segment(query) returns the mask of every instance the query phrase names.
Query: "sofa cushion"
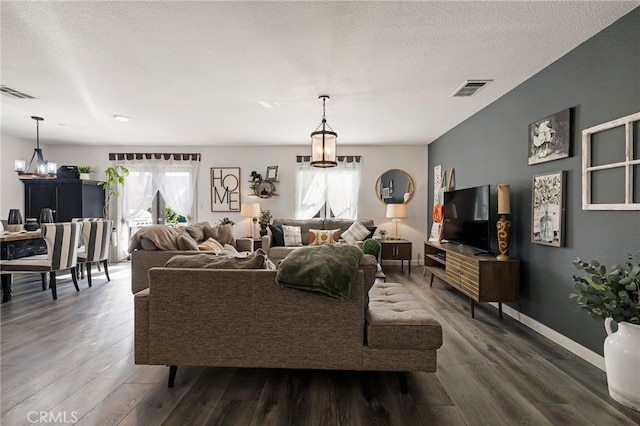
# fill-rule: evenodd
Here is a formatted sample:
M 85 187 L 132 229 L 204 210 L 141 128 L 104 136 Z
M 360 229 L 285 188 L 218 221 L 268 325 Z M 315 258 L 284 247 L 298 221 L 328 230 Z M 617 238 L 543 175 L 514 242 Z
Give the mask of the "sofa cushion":
M 172 257 L 164 266 L 174 268 L 195 268 L 218 269 L 267 269 L 267 258 L 263 250 L 259 249 L 245 256 L 220 256 L 204 253 L 192 255 L 177 255 Z
M 369 291 L 369 305 L 366 313 L 367 333 L 367 344 L 370 348 L 401 349 L 438 349 L 442 344 L 442 331 L 440 323 L 432 317 L 426 309 L 404 285 L 399 283 L 388 283 L 375 283 Z
M 283 230 L 284 240 L 285 246 L 290 247 L 301 246 L 302 244 L 301 230 L 300 226 L 294 226 L 282 225 Z
M 283 230 L 281 225 L 270 225 L 272 224 L 268 225 L 270 231 L 273 239 L 273 243 L 272 246 L 281 246 L 281 247 L 285 246 L 284 241 L 284 237 Z
M 316 229 L 333 229 L 340 228 L 343 234 L 353 224 L 354 220 L 349 219 L 331 218 L 324 219 L 324 223 L 323 227 Z M 357 220 L 366 227 L 374 227 L 374 221 L 370 219 L 361 219 Z
M 355 244 L 356 241 L 361 241 L 365 239 L 369 235 L 370 231 L 362 223 L 358 221 L 354 221 L 350 227 L 341 235 L 342 239 L 349 244 Z
M 233 233 L 233 229 L 231 224 L 226 224 L 224 225 L 216 225 L 212 227 L 208 225 L 204 226 L 204 231 L 206 239 L 213 238 L 221 244 L 226 244 L 235 245 L 235 239 Z
M 324 220 L 319 218 L 314 218 L 312 219 L 301 220 L 295 219 L 274 219 L 273 224 L 275 225 L 279 225 L 300 226 L 301 230 L 302 244 L 304 245 L 308 245 L 308 235 L 309 229 L 334 229 L 338 227 L 324 227 Z
M 188 233 L 183 233 L 178 236 L 177 239 L 178 248 L 181 250 L 198 250 L 198 244 L 195 239 L 191 237 Z
M 340 229 L 322 230 L 310 229 L 308 239 L 309 237 L 309 246 L 327 244 L 336 244 L 340 237 L 341 232 Z
M 207 240 L 198 245 L 197 246 L 197 250 L 204 251 L 211 251 L 215 253 L 219 253 L 223 250 L 223 245 L 213 238 L 208 238 Z
M 201 242 L 205 240 L 205 227 L 210 225 L 206 223 L 199 223 L 187 226 L 184 228 L 185 232 L 189 234 L 196 242 Z

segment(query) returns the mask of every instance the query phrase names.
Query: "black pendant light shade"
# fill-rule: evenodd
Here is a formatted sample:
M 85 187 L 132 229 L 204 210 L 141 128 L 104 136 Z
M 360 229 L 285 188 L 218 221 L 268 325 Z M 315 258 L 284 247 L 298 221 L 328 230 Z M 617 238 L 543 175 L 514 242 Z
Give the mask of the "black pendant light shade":
M 315 131 L 311 133 L 312 150 L 310 166 L 324 168 L 333 167 L 337 166 L 337 155 L 336 150 L 337 146 L 337 133 L 332 130 L 326 122 L 325 105 L 326 101 L 330 97 L 327 95 L 322 95 L 318 97 L 323 100 L 323 114 L 321 124 Z

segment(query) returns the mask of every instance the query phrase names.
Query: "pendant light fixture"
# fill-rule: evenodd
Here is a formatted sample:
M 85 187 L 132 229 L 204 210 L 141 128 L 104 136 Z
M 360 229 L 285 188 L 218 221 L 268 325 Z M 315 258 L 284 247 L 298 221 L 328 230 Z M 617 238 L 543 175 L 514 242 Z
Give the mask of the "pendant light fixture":
M 22 160 L 15 160 L 15 170 L 20 175 L 26 175 L 40 177 L 55 177 L 57 169 L 57 163 L 47 162 L 44 157 L 41 149 L 39 145 L 39 122 L 45 120 L 41 117 L 31 116 L 32 119 L 36 121 L 36 127 L 37 131 L 36 136 L 36 147 L 29 163 L 28 167 L 25 168 L 25 162 Z M 32 172 L 32 165 L 34 166 L 34 170 Z
M 315 131 L 311 133 L 312 150 L 311 161 L 310 165 L 314 167 L 325 168 L 333 167 L 337 166 L 336 155 L 336 149 L 337 135 L 326 122 L 325 104 L 326 100 L 330 98 L 328 95 L 320 95 L 318 99 L 322 99 L 323 105 L 323 114 L 321 123 Z

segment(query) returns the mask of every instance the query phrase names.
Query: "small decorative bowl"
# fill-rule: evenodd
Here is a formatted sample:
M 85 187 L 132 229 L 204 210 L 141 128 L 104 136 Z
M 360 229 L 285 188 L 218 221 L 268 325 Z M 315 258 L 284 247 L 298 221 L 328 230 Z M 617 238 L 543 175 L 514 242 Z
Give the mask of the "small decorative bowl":
M 39 229 L 39 224 L 38 224 L 36 219 L 34 218 L 28 218 L 27 217 L 26 222 L 24 225 L 24 229 L 27 231 L 35 231 Z

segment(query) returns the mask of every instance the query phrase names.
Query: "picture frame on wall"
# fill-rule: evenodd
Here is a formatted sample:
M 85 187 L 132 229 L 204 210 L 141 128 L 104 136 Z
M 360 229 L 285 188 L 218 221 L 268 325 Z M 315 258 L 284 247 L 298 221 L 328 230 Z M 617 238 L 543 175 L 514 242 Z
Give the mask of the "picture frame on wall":
M 528 134 L 528 139 L 529 143 L 528 150 L 528 164 L 532 165 L 545 162 L 570 157 L 571 119 L 571 109 L 569 108 L 552 115 L 536 121 L 529 125 Z
M 558 171 L 534 176 L 532 184 L 532 208 L 531 241 L 534 243 L 558 247 L 562 247 L 564 243 L 565 193 L 565 171 Z
M 210 176 L 211 192 L 211 212 L 239 212 L 241 207 L 240 204 L 240 167 L 212 167 Z
M 267 169 L 266 176 L 266 180 L 271 181 L 277 181 L 278 179 L 278 166 L 268 166 Z

